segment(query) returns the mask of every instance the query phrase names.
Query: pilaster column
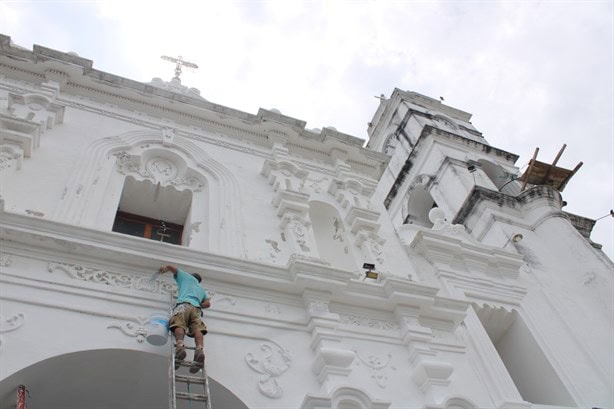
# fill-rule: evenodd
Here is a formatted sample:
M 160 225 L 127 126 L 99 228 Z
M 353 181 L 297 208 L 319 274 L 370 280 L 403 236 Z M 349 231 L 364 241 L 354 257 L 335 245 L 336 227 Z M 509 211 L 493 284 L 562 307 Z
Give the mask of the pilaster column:
M 272 158 L 265 161 L 261 174 L 266 177 L 275 192 L 272 203 L 277 210 L 277 215 L 281 220 L 280 225 L 283 239 L 290 243 L 293 253 L 303 258 L 310 259 L 319 259 L 319 256 L 309 217 L 309 194 L 305 193 L 303 187 L 309 173 L 292 162 L 287 149 L 279 143 L 275 143 L 272 148 Z
M 325 393 L 330 393 L 338 386 L 347 384 L 347 377 L 351 371 L 351 365 L 355 356 L 355 352 L 344 346 L 341 337 L 336 333 L 336 329 L 339 324 L 340 318 L 338 314 L 329 312 L 330 293 L 308 290 L 302 295 L 309 320 L 308 328 L 311 333 L 311 347 L 316 355 L 312 368 Z
M 430 328 L 423 327 L 419 322 L 419 311 L 416 307 L 402 306 L 398 306 L 394 313 L 400 325 L 403 342 L 407 345 L 409 353 L 409 359 L 413 370 L 411 377 L 414 383 L 418 385 L 428 400 L 436 402 L 445 396 L 446 388 L 450 382 L 450 377 L 455 368 L 449 363 L 436 359 L 437 351 L 433 350 L 430 345 L 432 337 L 432 332 Z

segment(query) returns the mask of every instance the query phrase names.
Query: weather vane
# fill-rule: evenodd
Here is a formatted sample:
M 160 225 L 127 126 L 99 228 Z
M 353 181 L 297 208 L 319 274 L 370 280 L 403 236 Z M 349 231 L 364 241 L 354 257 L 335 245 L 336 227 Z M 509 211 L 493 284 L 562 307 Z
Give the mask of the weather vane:
M 175 69 L 175 78 L 179 80 L 182 72 L 182 66 L 193 68 L 197 69 L 198 67 L 199 66 L 194 63 L 186 61 L 180 56 L 176 58 L 167 56 L 161 56 L 162 59 L 176 64 Z

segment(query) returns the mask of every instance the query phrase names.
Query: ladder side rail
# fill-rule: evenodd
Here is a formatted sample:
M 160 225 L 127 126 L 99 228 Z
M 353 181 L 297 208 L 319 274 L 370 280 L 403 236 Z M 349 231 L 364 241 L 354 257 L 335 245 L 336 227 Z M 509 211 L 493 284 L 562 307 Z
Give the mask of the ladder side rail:
M 174 336 L 171 332 L 169 336 L 169 345 L 170 350 L 169 359 L 169 368 L 168 372 L 169 378 L 169 409 L 176 409 L 177 406 L 176 401 L 176 386 L 175 377 L 176 373 L 175 366 L 175 347 Z M 171 292 L 170 295 L 169 322 L 173 312 L 173 307 L 176 301 L 176 299 Z
M 206 404 L 206 409 L 211 409 L 211 398 L 209 384 L 208 376 L 206 370 L 206 363 L 203 363 L 202 374 L 203 374 L 204 386 L 205 393 L 207 397 Z
M 176 409 L 176 396 L 175 373 L 175 368 L 174 343 L 171 339 L 170 345 L 169 366 L 169 409 Z

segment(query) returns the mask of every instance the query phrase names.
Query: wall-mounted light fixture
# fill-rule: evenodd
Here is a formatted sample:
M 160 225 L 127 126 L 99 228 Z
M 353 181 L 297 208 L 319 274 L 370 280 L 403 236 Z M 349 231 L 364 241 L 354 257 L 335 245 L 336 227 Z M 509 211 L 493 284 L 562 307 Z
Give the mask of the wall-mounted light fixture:
M 362 267 L 367 270 L 365 273 L 365 277 L 363 278 L 363 282 L 365 278 L 377 279 L 378 278 L 378 274 L 375 270 L 374 272 L 375 266 L 375 264 L 368 263 L 364 263 Z

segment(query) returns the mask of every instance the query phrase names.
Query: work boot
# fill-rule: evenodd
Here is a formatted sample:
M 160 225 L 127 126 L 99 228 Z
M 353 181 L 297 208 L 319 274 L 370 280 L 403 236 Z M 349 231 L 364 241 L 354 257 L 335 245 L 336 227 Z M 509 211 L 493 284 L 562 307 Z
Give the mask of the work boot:
M 176 344 L 175 351 L 175 369 L 176 371 L 179 367 L 182 360 L 183 361 L 186 357 L 187 353 L 186 352 L 185 347 L 183 342 L 179 342 Z
M 197 373 L 204 365 L 205 355 L 203 349 L 196 349 L 194 355 L 193 363 L 192 364 L 190 368 L 190 373 Z

